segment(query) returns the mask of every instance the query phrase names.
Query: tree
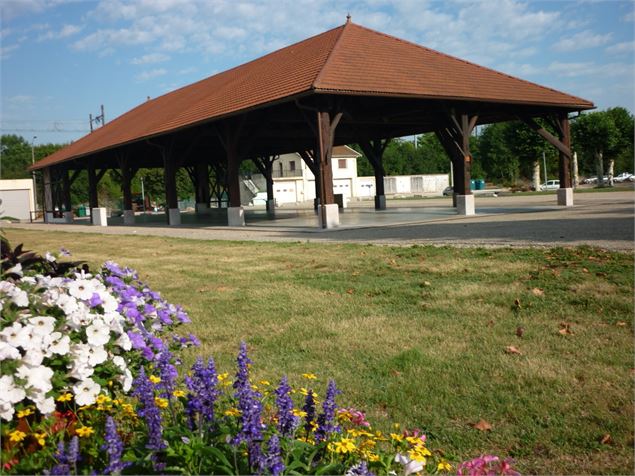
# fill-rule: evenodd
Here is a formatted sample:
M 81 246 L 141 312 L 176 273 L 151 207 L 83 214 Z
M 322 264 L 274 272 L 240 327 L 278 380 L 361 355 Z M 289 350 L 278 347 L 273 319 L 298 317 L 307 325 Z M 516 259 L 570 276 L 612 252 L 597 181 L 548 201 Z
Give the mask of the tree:
M 620 132 L 615 123 L 614 117 L 606 111 L 591 112 L 593 113 L 584 114 L 577 118 L 572 129 L 572 133 L 575 143 L 581 150 L 586 159 L 593 157 L 595 163 L 599 186 L 604 186 L 604 154 L 614 154 L 619 144 L 620 138 Z

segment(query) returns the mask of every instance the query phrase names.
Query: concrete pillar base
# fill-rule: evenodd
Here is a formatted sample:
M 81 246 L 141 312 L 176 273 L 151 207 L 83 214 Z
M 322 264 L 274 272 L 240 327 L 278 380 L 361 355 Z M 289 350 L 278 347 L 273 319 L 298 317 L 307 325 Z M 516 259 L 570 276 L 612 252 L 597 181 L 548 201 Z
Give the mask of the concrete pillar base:
M 54 214 L 51 212 L 46 212 L 45 215 L 45 222 L 48 223 L 53 223 L 54 218 Z
M 195 206 L 195 210 L 196 214 L 209 214 L 210 212 L 210 208 L 208 204 L 204 203 L 196 203 Z
M 460 215 L 470 216 L 471 215 L 475 215 L 474 195 L 470 194 L 471 195 L 455 195 L 456 199 L 457 213 Z
M 169 209 L 168 210 L 168 225 L 171 226 L 177 226 L 181 225 L 181 217 L 180 210 L 177 208 L 171 208 Z
M 560 206 L 573 206 L 573 188 L 561 188 L 557 190 L 557 204 Z
M 72 224 L 74 219 L 72 211 L 68 211 L 63 213 L 63 217 L 64 223 Z
M 124 225 L 133 225 L 135 222 L 135 215 L 133 210 L 124 210 L 123 213 L 123 221 Z
M 274 213 L 275 209 L 275 199 L 268 199 L 266 202 L 266 208 L 267 212 L 271 214 Z
M 106 208 L 102 207 L 97 208 L 92 208 L 91 210 L 92 222 L 93 226 L 107 226 L 107 221 Z
M 245 225 L 244 210 L 242 206 L 238 207 L 228 207 L 227 210 L 228 226 L 237 227 L 244 227 Z
M 318 209 L 318 226 L 325 229 L 335 228 L 339 227 L 339 208 L 337 204 L 327 204 L 325 205 L 320 205 Z M 325 216 L 325 221 L 322 220 L 322 212 Z
M 376 195 L 374 198 L 375 205 L 375 209 L 378 210 L 385 210 L 386 208 L 386 199 L 385 195 Z

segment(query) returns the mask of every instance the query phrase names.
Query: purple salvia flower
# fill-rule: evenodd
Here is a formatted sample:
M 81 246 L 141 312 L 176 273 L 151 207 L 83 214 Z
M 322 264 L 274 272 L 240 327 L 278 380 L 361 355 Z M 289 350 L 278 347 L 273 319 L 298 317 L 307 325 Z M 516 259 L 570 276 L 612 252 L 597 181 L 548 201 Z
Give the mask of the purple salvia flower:
M 272 476 L 277 476 L 283 473 L 285 469 L 285 466 L 282 460 L 281 455 L 281 450 L 280 446 L 279 437 L 274 434 L 270 439 L 268 443 L 268 448 L 267 455 L 264 461 L 264 467 Z
M 105 427 L 105 443 L 100 449 L 105 450 L 108 455 L 108 466 L 104 469 L 104 473 L 109 474 L 118 474 L 131 463 L 121 462 L 124 447 L 118 433 L 116 425 L 113 418 L 111 416 L 107 416 Z
M 331 433 L 340 431 L 339 426 L 335 425 L 334 422 L 335 415 L 337 408 L 335 401 L 336 395 L 341 392 L 337 388 L 334 380 L 329 380 L 327 387 L 325 398 L 322 405 L 323 412 L 318 417 L 317 422 L 318 428 L 316 429 L 315 436 L 316 441 L 323 441 L 327 439 Z
M 291 391 L 291 388 L 288 383 L 286 376 L 283 376 L 278 387 L 275 392 L 276 396 L 276 404 L 278 408 L 278 422 L 277 426 L 278 430 L 283 437 L 288 437 L 292 435 L 299 423 L 299 419 L 293 413 L 293 402 L 290 395 Z
M 138 377 L 134 380 L 132 395 L 137 397 L 141 405 L 138 414 L 145 420 L 148 431 L 148 441 L 146 448 L 155 451 L 160 451 L 166 448 L 166 444 L 163 438 L 162 427 L 161 413 L 155 404 L 154 389 L 152 384 L 146 375 L 143 367 L 141 367 Z
M 263 463 L 263 456 L 260 447 L 260 443 L 263 439 L 261 417 L 262 407 L 260 399 L 261 395 L 252 389 L 249 379 L 249 371 L 248 367 L 251 362 L 247 355 L 247 349 L 246 344 L 242 342 L 237 360 L 238 368 L 235 381 L 233 385 L 235 392 L 235 396 L 238 401 L 237 406 L 241 413 L 240 418 L 240 426 L 239 431 L 232 441 L 233 445 L 238 445 L 242 442 L 246 442 L 250 465 L 253 470 L 259 471 Z
M 161 397 L 166 398 L 170 400 L 175 387 L 175 383 L 178 376 L 178 371 L 172 362 L 173 354 L 165 347 L 156 357 L 154 367 L 158 372 L 161 379 L 159 386 L 161 390 Z
M 345 476 L 375 476 L 375 474 L 371 472 L 368 468 L 366 461 L 361 461 L 361 462 L 351 467 L 345 474 Z
M 214 405 L 220 393 L 217 387 L 218 381 L 214 360 L 209 357 L 207 367 L 203 366 L 202 359 L 198 358 L 191 370 L 191 376 L 185 376 L 185 383 L 190 392 L 188 396 L 187 410 L 190 420 L 190 424 L 192 427 L 197 416 L 202 420 L 211 424 L 214 420 Z
M 68 446 L 68 450 L 66 456 L 68 464 L 75 465 L 79 460 L 79 440 L 77 436 L 73 436 L 70 441 Z
M 316 413 L 315 402 L 313 395 L 313 390 L 309 389 L 306 397 L 304 405 L 302 409 L 306 414 L 304 428 L 308 436 L 312 430 L 312 423 L 314 422 Z
M 65 445 L 63 441 L 60 441 L 57 446 L 57 451 L 55 457 L 58 463 L 51 468 L 50 475 L 55 476 L 65 476 L 71 473 L 71 470 L 65 450 Z

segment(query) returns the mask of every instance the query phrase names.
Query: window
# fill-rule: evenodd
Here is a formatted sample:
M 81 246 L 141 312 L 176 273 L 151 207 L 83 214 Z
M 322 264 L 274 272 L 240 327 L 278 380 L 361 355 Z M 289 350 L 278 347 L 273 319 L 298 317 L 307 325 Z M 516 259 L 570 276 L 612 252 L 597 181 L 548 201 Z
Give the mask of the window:
M 296 170 L 296 162 L 293 160 L 289 162 L 289 170 L 292 172 Z
M 338 168 L 341 169 L 346 169 L 347 167 L 347 160 L 345 159 L 338 159 Z

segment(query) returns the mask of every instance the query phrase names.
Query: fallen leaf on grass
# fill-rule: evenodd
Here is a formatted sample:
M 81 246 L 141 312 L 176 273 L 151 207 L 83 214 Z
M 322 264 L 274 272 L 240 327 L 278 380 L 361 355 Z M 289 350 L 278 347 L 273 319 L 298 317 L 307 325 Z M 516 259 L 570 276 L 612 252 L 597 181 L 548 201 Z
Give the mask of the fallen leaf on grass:
M 582 267 L 582 272 L 587 273 L 589 273 L 589 271 L 585 266 L 583 269 Z
M 352 289 L 347 289 L 346 292 L 347 294 L 352 295 L 354 292 L 354 290 Z
M 542 289 L 538 288 L 533 288 L 532 290 L 532 294 L 536 296 L 542 296 L 544 295 L 544 291 Z
M 431 283 L 429 281 L 425 281 L 424 280 L 423 285 L 427 287 L 427 286 L 431 286 Z
M 397 376 L 399 376 L 403 373 L 399 371 L 392 369 L 394 370 L 391 370 L 392 375 Z
M 616 324 L 616 326 L 620 327 L 624 327 L 628 324 L 626 322 L 622 321 L 618 321 Z
M 524 332 L 524 328 L 520 326 L 516 328 L 516 335 L 521 338 L 523 337 Z
M 514 307 L 518 309 L 522 308 L 521 303 L 519 299 L 515 299 L 514 303 Z
M 600 440 L 600 444 L 603 444 L 608 445 L 612 444 L 612 439 L 610 434 L 604 434 Z
M 508 346 L 506 347 L 505 348 L 505 352 L 509 354 L 515 354 L 522 355 L 522 353 L 519 349 L 514 346 Z
M 494 324 L 494 320 L 489 320 L 491 321 L 488 321 L 487 325 L 488 327 L 492 327 Z
M 357 271 L 355 271 L 350 275 L 354 276 L 358 276 L 361 274 Z
M 573 335 L 574 333 L 571 329 L 571 325 L 572 324 L 563 322 L 564 323 L 560 323 L 560 329 L 558 332 L 562 335 Z
M 480 431 L 491 431 L 492 429 L 492 425 L 488 422 L 482 419 L 477 422 L 478 423 L 472 424 L 473 429 L 474 428 Z
M 601 277 L 606 277 L 609 275 L 605 272 L 596 272 L 596 276 Z

